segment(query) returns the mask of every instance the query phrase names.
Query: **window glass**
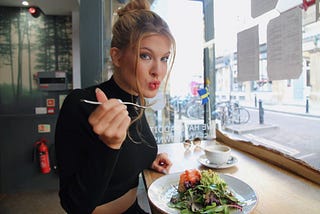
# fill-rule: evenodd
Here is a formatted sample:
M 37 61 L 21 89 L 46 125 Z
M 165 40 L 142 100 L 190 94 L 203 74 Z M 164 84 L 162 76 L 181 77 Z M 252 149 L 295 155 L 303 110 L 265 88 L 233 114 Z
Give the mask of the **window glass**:
M 239 1 L 235 0 L 229 1 L 218 0 L 214 2 L 214 19 L 215 77 L 215 82 L 210 84 L 215 86 L 215 106 L 206 107 L 201 104 L 202 99 L 197 90 L 204 88 L 203 64 L 204 32 L 203 14 L 201 1 L 177 0 L 178 1 L 156 0 L 152 3 L 154 10 L 167 20 L 177 41 L 177 58 L 171 75 L 169 87 L 164 96 L 167 103 L 167 107 L 147 113 L 158 143 L 182 142 L 195 137 L 206 138 L 213 126 L 228 136 L 238 138 L 279 151 L 285 155 L 302 161 L 317 169 L 320 169 L 319 161 L 320 151 L 320 136 L 318 132 L 320 128 L 320 78 L 319 74 L 320 62 L 320 22 L 312 17 L 315 5 L 302 9 L 298 4 L 291 1 L 283 1 L 274 9 L 254 18 L 251 17 L 251 0 Z M 275 19 L 285 12 L 297 7 L 301 9 L 302 19 L 301 29 L 302 35 L 302 54 L 291 50 L 290 54 L 301 54 L 301 73 L 295 78 L 270 79 L 268 68 L 268 51 L 267 32 L 270 21 Z M 239 70 L 237 63 L 237 33 L 249 28 L 255 25 L 259 25 L 259 79 L 246 81 L 238 81 Z M 209 121 L 214 120 L 215 125 L 204 123 L 203 114 L 205 110 L 211 112 Z M 287 72 L 285 67 L 274 72 L 283 73 Z M 285 64 L 290 61 L 289 57 L 280 62 Z M 179 16 L 177 16 L 176 8 L 179 8 Z M 289 47 L 283 53 L 290 52 Z M 283 40 L 283 46 L 287 40 Z
M 156 99 L 163 100 L 167 103 L 158 109 L 147 110 L 149 123 L 158 143 L 163 143 L 182 142 L 187 139 L 196 137 L 205 138 L 205 133 L 208 128 L 208 124 L 204 124 L 203 113 L 204 115 L 204 105 L 202 105 L 202 99 L 197 90 L 204 89 L 203 64 L 203 45 L 204 37 L 202 1 L 194 1 L 178 0 L 174 1 L 166 0 L 155 0 L 152 5 L 152 9 L 167 21 L 170 28 L 176 40 L 177 46 L 177 52 L 174 66 L 170 76 L 168 87 L 165 92 L 161 91 Z M 177 8 L 179 8 L 179 14 L 177 17 Z
M 227 1 L 217 0 L 215 4 L 215 25 L 217 94 L 218 102 L 229 101 L 239 106 L 230 105 L 230 108 L 222 107 L 226 109 L 219 121 L 219 129 L 227 135 L 236 137 L 277 151 L 306 163 L 319 170 L 320 166 L 319 158 L 320 154 L 320 145 L 316 143 L 320 140 L 320 136 L 317 131 L 320 127 L 320 80 L 319 76 L 320 60 L 319 42 L 320 34 L 320 22 L 316 20 L 315 4 L 304 9 L 300 8 L 298 2 L 288 1 L 283 1 L 274 9 L 255 18 L 251 17 L 251 0 L 237 1 Z M 297 6 L 302 15 L 302 22 L 301 26 L 302 38 L 301 44 L 292 44 L 296 46 L 302 45 L 302 54 L 294 50 L 290 50 L 290 46 L 282 50 L 285 55 L 302 55 L 300 75 L 294 78 L 270 79 L 268 73 L 268 52 L 270 48 L 267 35 L 269 23 Z M 259 80 L 239 82 L 237 78 L 238 71 L 237 62 L 237 33 L 256 25 L 259 25 Z M 290 61 L 289 57 L 283 60 L 284 69 L 278 69 L 276 73 L 290 73 L 286 69 Z M 283 39 L 279 47 L 286 47 L 287 40 Z M 226 57 L 231 59 L 231 66 L 224 63 Z M 278 35 L 278 40 L 282 32 L 272 32 Z M 230 3 L 234 7 L 229 7 Z M 249 112 L 249 121 L 247 119 Z

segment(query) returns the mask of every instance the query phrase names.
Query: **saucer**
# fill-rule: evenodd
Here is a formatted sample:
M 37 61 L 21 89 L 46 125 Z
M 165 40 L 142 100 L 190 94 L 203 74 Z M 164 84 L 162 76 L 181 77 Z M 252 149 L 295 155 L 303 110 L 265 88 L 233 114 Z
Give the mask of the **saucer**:
M 205 155 L 201 155 L 198 159 L 199 162 L 205 166 L 210 167 L 208 168 L 222 169 L 231 167 L 235 165 L 238 161 L 236 157 L 231 155 L 229 159 L 226 163 L 220 165 L 218 164 L 210 163 L 208 159 L 207 159 Z

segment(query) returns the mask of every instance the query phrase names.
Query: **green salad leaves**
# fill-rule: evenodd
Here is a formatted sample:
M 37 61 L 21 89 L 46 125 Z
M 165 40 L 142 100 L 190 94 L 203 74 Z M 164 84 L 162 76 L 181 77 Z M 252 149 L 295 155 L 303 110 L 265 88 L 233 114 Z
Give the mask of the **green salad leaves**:
M 228 214 L 233 209 L 242 209 L 241 203 L 228 188 L 226 182 L 215 172 L 209 169 L 210 170 L 201 170 L 201 178 L 198 184 L 188 188 L 183 192 L 179 192 L 175 195 L 173 195 L 168 205 L 169 207 L 179 209 L 181 214 L 215 214 L 219 213 Z

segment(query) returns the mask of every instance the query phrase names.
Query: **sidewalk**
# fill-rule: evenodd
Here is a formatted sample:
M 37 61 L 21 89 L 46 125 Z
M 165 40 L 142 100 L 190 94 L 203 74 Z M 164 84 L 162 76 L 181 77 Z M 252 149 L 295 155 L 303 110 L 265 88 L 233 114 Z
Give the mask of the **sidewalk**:
M 277 104 L 271 104 L 263 103 L 262 101 L 262 106 L 263 112 L 268 111 L 295 115 L 299 116 L 320 118 L 320 105 L 318 106 L 309 106 L 306 109 L 306 105 L 300 104 L 281 104 L 283 105 Z M 250 120 L 248 123 L 239 125 L 230 125 L 226 127 L 225 131 L 241 135 L 241 134 L 248 133 L 254 131 L 267 130 L 274 129 L 278 128 L 278 126 L 273 124 L 264 124 L 266 123 L 259 124 L 258 122 Z M 251 109 L 259 111 L 259 103 L 256 104 L 247 102 L 243 103 L 240 102 L 240 106 L 245 107 L 243 108 Z
M 231 138 L 240 139 L 251 142 L 255 144 L 262 145 L 275 149 L 287 155 L 303 160 L 315 168 L 320 169 L 320 134 L 318 130 L 320 130 L 320 107 L 310 106 L 308 114 L 306 112 L 306 108 L 302 105 L 273 105 L 263 104 L 262 106 L 265 115 L 271 112 L 283 113 L 278 116 L 274 115 L 274 119 L 266 121 L 264 118 L 264 123 L 260 124 L 259 121 L 259 108 L 252 105 L 239 104 L 242 106 L 251 111 L 254 117 L 246 124 L 232 125 L 227 126 L 223 132 L 231 137 Z M 292 118 L 285 115 L 292 115 Z M 299 121 L 298 123 L 291 121 Z M 277 119 L 278 122 L 273 122 Z
M 305 104 L 273 104 L 263 103 L 262 101 L 262 107 L 265 111 L 266 110 L 277 112 L 280 112 L 297 115 L 311 117 L 319 117 L 320 119 L 320 103 L 317 107 L 317 105 L 309 105 L 307 108 Z M 258 102 L 256 107 L 255 104 L 245 103 L 240 103 L 242 107 L 248 108 L 259 109 L 259 104 Z
M 299 116 L 310 117 L 320 118 L 320 105 L 318 106 L 311 106 L 307 109 L 305 105 L 300 104 L 291 104 L 293 105 L 285 104 L 282 105 L 278 104 L 279 105 L 271 104 L 266 104 L 262 103 L 262 107 L 264 112 L 269 111 L 281 113 L 290 114 Z M 266 130 L 274 129 L 278 128 L 278 126 L 273 124 L 264 124 L 266 123 L 260 124 L 256 122 L 250 121 L 248 123 L 239 125 L 230 125 L 226 127 L 226 131 L 232 132 L 237 134 L 241 134 L 246 133 L 253 131 Z M 257 108 L 254 104 L 250 105 L 249 103 L 244 103 L 239 105 L 245 108 L 257 110 L 259 111 L 259 104 L 257 104 Z

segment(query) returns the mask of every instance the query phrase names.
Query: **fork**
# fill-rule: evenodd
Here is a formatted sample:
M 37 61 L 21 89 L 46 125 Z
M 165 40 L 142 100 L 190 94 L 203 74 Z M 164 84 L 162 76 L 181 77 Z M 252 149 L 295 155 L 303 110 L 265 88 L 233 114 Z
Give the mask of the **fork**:
M 122 100 L 118 99 L 119 102 L 126 105 L 131 105 L 135 106 L 139 108 L 143 108 L 144 109 L 149 108 L 157 102 L 157 101 L 152 102 L 149 104 L 145 106 L 140 105 L 135 103 L 129 102 L 123 102 Z M 96 101 L 92 101 L 84 99 L 80 99 L 81 102 L 83 102 L 91 104 L 98 105 L 103 104 L 100 102 Z

